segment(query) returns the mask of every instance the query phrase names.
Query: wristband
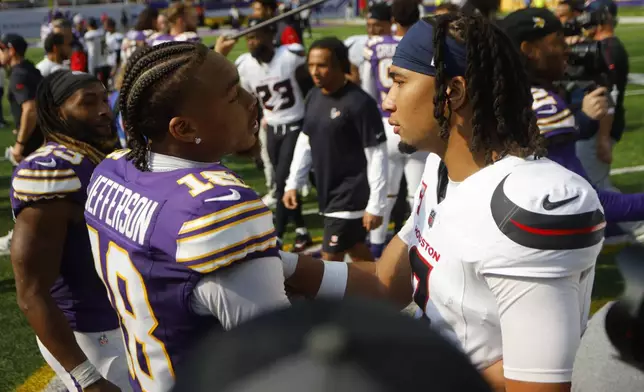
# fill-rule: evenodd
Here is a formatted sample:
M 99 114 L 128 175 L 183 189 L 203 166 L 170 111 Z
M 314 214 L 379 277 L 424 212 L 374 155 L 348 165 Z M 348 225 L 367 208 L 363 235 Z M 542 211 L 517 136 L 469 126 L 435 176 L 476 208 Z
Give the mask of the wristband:
M 100 380 L 102 376 L 95 367 L 89 360 L 84 361 L 84 362 L 77 366 L 69 373 L 73 380 L 83 389 L 95 383 Z
M 348 266 L 346 262 L 330 261 L 324 261 L 324 274 L 316 298 L 322 297 L 327 298 L 343 298 L 346 290 L 348 276 Z
M 21 142 L 17 140 L 16 141 L 15 143 L 21 145 L 23 145 L 24 147 L 25 143 Z
M 290 278 L 294 273 L 296 269 L 298 261 L 299 256 L 297 254 L 286 252 L 280 250 L 279 252 L 281 260 L 282 260 L 284 279 Z

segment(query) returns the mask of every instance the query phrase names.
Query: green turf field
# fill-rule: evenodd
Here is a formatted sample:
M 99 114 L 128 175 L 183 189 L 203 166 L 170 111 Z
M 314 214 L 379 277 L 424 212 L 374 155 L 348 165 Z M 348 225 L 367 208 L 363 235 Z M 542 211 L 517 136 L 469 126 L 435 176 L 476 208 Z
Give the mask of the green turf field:
M 34 337 L 24 318 L 16 306 L 14 282 L 9 257 L 0 257 L 0 392 L 11 391 L 21 385 L 44 364 L 36 345 Z M 614 168 L 640 165 L 644 165 L 644 94 L 627 97 L 626 101 L 628 130 L 614 152 Z M 602 256 L 598 265 L 593 304 L 594 309 L 620 293 L 622 280 L 612 262 L 615 253 L 607 253 Z M 644 25 L 626 25 L 618 28 L 618 34 L 627 47 L 631 57 L 631 72 L 644 74 L 644 41 L 640 40 L 644 32 Z M 12 166 L 4 160 L 0 165 L 0 236 L 12 227 L 12 218 L 8 194 Z M 265 189 L 263 175 L 251 164 L 239 161 L 230 161 L 229 166 L 240 174 L 259 194 L 264 194 Z M 616 185 L 626 192 L 635 192 L 644 191 L 644 172 L 617 176 L 613 178 Z M 364 34 L 364 27 L 350 26 L 320 28 L 314 29 L 314 39 L 329 35 L 335 35 L 342 38 L 355 34 Z M 321 219 L 315 213 L 306 216 L 314 238 L 321 235 Z M 0 146 L 3 153 L 5 147 L 13 144 L 12 127 L 0 130 Z M 42 58 L 42 50 L 34 48 L 28 52 L 28 57 L 35 62 Z M 245 50 L 245 43 L 241 41 L 229 57 L 232 61 Z M 304 209 L 316 208 L 315 196 L 312 195 L 307 198 Z M 644 93 L 644 86 L 631 85 L 628 90 L 637 94 L 639 89 Z M 6 121 L 11 120 L 6 99 L 3 107 Z M 26 385 L 19 390 L 26 391 L 37 391 L 36 387 Z M 214 43 L 214 37 L 206 40 L 208 44 Z M 286 238 L 287 244 L 293 238 Z

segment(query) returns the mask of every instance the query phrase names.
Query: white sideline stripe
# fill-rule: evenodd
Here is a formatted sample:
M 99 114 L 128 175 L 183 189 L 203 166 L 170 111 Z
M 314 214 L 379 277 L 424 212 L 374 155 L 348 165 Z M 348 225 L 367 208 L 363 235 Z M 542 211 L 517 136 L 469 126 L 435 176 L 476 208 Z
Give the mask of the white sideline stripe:
M 611 175 L 617 175 L 631 173 L 643 172 L 644 170 L 644 165 L 637 165 L 639 166 L 626 167 L 614 169 L 613 168 L 610 172 Z
M 644 95 L 644 89 L 640 89 L 638 90 L 634 90 L 626 91 L 625 93 L 625 97 L 631 96 L 635 96 Z

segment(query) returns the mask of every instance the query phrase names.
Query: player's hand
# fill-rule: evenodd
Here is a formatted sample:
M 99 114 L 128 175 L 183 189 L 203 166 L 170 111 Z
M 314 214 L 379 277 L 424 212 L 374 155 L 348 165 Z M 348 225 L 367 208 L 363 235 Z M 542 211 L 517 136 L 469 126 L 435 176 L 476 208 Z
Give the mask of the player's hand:
M 568 36 L 570 37 L 565 37 L 565 41 L 569 46 L 574 45 L 580 42 L 585 41 L 585 37 L 581 36 Z
M 596 146 L 597 150 L 597 158 L 601 161 L 607 164 L 612 164 L 612 144 L 610 138 L 597 138 L 597 142 Z
M 297 191 L 295 190 L 289 190 L 285 192 L 283 196 L 282 201 L 285 207 L 289 209 L 293 209 L 297 208 L 298 204 L 297 197 Z
M 24 146 L 20 144 L 16 143 L 11 149 L 11 157 L 10 161 L 15 165 L 17 165 L 25 158 L 23 155 L 24 150 Z
M 217 40 L 215 46 L 214 51 L 223 55 L 223 56 L 227 56 L 233 48 L 235 45 L 237 41 L 233 39 L 230 39 L 223 35 L 222 35 L 217 38 Z
M 604 117 L 607 113 L 609 105 L 607 94 L 607 89 L 604 87 L 600 87 L 585 95 L 582 104 L 582 111 L 593 120 L 599 120 Z
M 365 212 L 363 218 L 363 226 L 367 231 L 371 231 L 376 229 L 382 225 L 383 221 L 383 217 L 370 214 L 367 212 Z
M 98 381 L 83 389 L 84 392 L 121 392 L 121 389 L 109 381 L 101 377 Z

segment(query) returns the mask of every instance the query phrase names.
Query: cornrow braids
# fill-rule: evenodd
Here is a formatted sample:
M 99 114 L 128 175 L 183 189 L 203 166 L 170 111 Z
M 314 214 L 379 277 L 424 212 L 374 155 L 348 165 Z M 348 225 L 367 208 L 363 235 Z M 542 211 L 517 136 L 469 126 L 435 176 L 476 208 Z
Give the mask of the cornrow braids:
M 64 145 L 70 149 L 80 153 L 84 155 L 94 163 L 98 164 L 106 157 L 104 152 L 84 141 L 80 140 L 68 123 L 58 115 L 58 111 L 59 107 L 54 104 L 54 98 L 50 87 L 51 77 L 47 77 L 42 80 L 36 91 L 37 113 L 37 121 L 40 131 L 42 132 L 46 142 L 55 142 Z M 62 73 L 67 71 L 58 71 Z
M 449 120 L 452 114 L 447 89 L 450 78 L 446 73 L 444 68 L 447 35 L 466 45 L 467 68 L 464 75 L 467 82 L 467 94 L 473 108 L 471 151 L 476 152 L 484 151 L 486 163 L 493 163 L 492 150 L 502 148 L 497 152 L 501 158 L 509 153 L 523 157 L 530 155 L 541 156 L 546 155 L 545 142 L 538 130 L 532 107 L 531 85 L 520 56 L 509 38 L 496 26 L 479 15 L 447 14 L 436 17 L 435 30 L 433 39 L 436 68 L 436 91 L 434 99 L 434 115 L 441 128 L 440 135 L 445 141 L 449 135 Z
M 203 64 L 208 53 L 208 48 L 201 44 L 186 42 L 168 42 L 152 47 L 146 47 L 134 53 L 126 66 L 119 99 L 119 106 L 128 139 L 128 145 L 131 150 L 127 156 L 140 171 L 148 171 L 148 141 L 152 139 L 160 139 L 164 137 L 170 120 L 179 114 L 177 104 L 185 101 L 185 97 L 195 86 L 193 76 L 198 67 Z

